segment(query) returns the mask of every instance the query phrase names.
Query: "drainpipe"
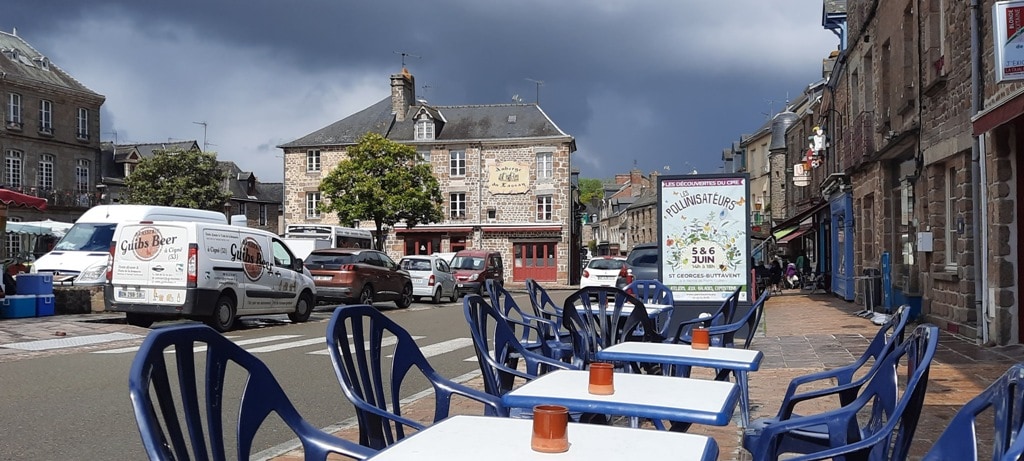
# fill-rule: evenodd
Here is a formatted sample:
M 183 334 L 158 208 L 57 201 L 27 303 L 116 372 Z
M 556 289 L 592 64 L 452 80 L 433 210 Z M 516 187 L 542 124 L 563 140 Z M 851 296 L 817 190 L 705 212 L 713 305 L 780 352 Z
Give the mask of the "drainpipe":
M 981 344 L 989 344 L 989 327 L 990 319 L 986 310 L 988 271 L 988 259 L 987 248 L 988 234 L 987 187 L 987 178 L 986 163 L 983 158 L 983 136 L 973 135 L 972 140 L 972 154 L 971 171 L 972 177 L 973 225 L 974 232 L 973 245 L 974 262 L 975 306 L 978 323 L 977 341 Z M 972 77 L 971 94 L 971 112 L 972 118 L 980 112 L 983 85 L 979 30 L 982 19 L 979 0 L 971 0 L 971 73 Z M 980 239 L 977 234 L 980 229 L 981 234 Z

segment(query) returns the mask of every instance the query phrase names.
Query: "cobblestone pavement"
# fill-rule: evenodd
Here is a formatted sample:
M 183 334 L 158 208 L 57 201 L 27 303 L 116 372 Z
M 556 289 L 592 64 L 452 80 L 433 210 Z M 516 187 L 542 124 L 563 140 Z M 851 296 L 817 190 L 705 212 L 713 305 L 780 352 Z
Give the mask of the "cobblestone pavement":
M 850 363 L 860 356 L 879 328 L 869 321 L 854 314 L 862 308 L 828 295 L 808 295 L 793 291 L 775 296 L 766 303 L 764 322 L 751 347 L 763 352 L 765 356 L 759 371 L 750 374 L 751 419 L 775 415 L 790 379 L 797 376 Z M 975 344 L 973 339 L 958 337 L 943 331 L 931 370 L 923 414 L 912 446 L 912 459 L 919 459 L 930 447 L 960 406 L 978 393 L 1013 364 L 1024 361 L 1024 346 L 982 347 Z M 694 425 L 689 432 L 712 436 L 720 446 L 720 460 L 751 460 L 750 454 L 741 447 L 742 429 L 737 426 L 738 412 L 732 423 L 723 427 Z M 419 399 L 408 403 L 403 409 L 403 414 L 424 422 L 432 413 L 432 399 Z M 472 402 L 458 401 L 453 404 L 453 414 L 482 414 L 482 407 Z M 348 421 L 336 433 L 342 438 L 358 441 L 358 431 L 353 421 Z M 277 461 L 302 460 L 302 451 L 294 450 L 271 458 Z M 811 413 L 829 408 L 826 404 L 815 407 L 801 407 L 802 413 Z M 478 377 L 467 381 L 468 385 L 482 389 L 482 381 Z M 695 369 L 694 377 L 711 376 Z M 909 324 L 908 331 L 916 325 Z

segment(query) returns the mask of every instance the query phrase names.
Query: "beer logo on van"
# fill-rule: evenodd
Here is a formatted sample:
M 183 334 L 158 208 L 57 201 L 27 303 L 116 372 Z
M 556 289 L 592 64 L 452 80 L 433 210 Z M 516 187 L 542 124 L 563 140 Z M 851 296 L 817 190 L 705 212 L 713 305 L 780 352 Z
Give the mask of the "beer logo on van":
M 235 253 L 234 258 L 242 262 L 243 270 L 248 279 L 255 281 L 261 278 L 268 265 L 264 258 L 258 241 L 250 237 L 248 237 L 243 240 L 241 245 Z
M 158 229 L 154 227 L 144 227 L 136 232 L 130 241 L 121 241 L 122 253 L 132 252 L 138 260 L 145 261 L 150 261 L 157 257 L 161 252 L 162 246 L 170 242 L 164 238 Z

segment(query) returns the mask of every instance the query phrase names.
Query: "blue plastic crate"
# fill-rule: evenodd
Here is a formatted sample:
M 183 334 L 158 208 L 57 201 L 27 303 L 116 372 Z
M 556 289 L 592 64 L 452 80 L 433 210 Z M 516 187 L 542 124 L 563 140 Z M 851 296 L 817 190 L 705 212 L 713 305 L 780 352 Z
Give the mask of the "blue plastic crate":
M 26 273 L 17 275 L 16 279 L 17 295 L 53 295 L 53 283 L 52 274 L 47 273 L 43 274 L 33 274 Z
M 55 314 L 55 295 L 49 294 L 51 295 L 36 295 L 36 316 L 51 316 Z
M 0 318 L 15 318 L 34 317 L 36 314 L 36 295 L 12 295 L 4 297 L 0 302 Z

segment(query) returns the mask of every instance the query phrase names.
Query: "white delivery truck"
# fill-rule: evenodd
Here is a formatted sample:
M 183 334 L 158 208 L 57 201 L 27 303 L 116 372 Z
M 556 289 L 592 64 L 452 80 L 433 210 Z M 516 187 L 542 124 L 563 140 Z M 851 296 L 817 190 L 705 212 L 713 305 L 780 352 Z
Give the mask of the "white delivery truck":
M 231 330 L 239 316 L 286 313 L 293 322 L 307 321 L 315 304 L 315 285 L 302 263 L 279 237 L 263 230 L 211 223 L 161 222 L 143 221 L 118 225 L 108 256 L 110 261 L 104 293 L 105 306 L 108 311 L 125 312 L 129 324 L 147 327 L 155 320 L 182 317 L 203 320 L 220 331 Z
M 156 221 L 177 221 L 219 223 L 228 224 L 227 218 L 221 213 L 213 211 L 161 206 L 112 204 L 96 206 L 86 211 L 52 250 L 35 261 L 31 268 L 31 273 L 52 273 L 54 285 L 99 286 L 106 282 L 105 276 L 112 237 L 118 224 L 123 222 Z

